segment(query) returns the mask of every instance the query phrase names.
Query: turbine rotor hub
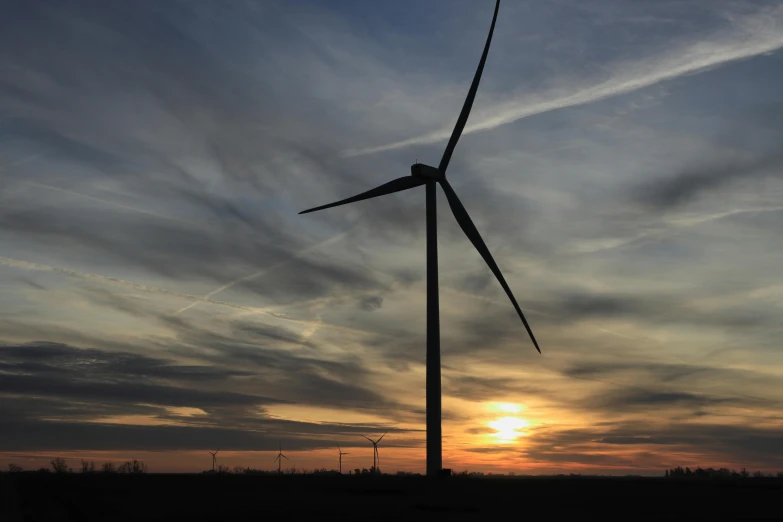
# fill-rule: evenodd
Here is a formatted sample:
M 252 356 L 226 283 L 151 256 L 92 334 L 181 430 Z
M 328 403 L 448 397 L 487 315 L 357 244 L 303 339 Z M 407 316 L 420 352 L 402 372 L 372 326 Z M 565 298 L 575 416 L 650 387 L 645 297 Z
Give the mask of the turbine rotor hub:
M 444 179 L 445 174 L 438 169 L 421 163 L 417 163 L 411 166 L 411 175 L 419 178 L 438 181 Z

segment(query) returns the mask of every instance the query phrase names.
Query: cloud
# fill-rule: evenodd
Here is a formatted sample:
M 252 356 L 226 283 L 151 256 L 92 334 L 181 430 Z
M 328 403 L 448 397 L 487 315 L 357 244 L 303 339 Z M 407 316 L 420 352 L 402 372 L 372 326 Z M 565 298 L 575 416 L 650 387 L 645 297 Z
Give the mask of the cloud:
M 723 404 L 730 401 L 730 399 L 709 397 L 699 394 L 683 392 L 645 390 L 647 391 L 634 391 L 625 390 L 610 394 L 602 394 L 596 405 L 614 411 L 621 411 L 627 409 L 639 410 L 645 408 L 656 408 L 661 409 L 665 408 L 678 407 L 698 408 Z
M 625 294 L 610 292 L 593 292 L 572 291 L 562 293 L 548 302 L 536 304 L 537 309 L 544 313 L 543 322 L 559 322 L 564 320 L 575 323 L 583 321 L 631 319 L 637 324 L 647 324 L 655 326 L 668 325 L 683 325 L 713 328 L 738 329 L 747 329 L 774 324 L 774 314 L 749 306 L 738 306 L 732 303 L 723 303 L 710 305 L 695 299 L 689 299 L 676 293 L 651 292 L 647 294 L 637 291 L 631 294 Z
M 492 378 L 467 375 L 447 375 L 443 380 L 442 394 L 448 396 L 478 402 L 492 401 L 500 397 L 508 395 L 532 395 L 541 396 L 545 395 L 546 391 L 531 385 L 521 384 L 518 380 L 499 377 Z
M 533 433 L 525 453 L 528 457 L 547 462 L 634 468 L 644 469 L 648 466 L 661 467 L 680 465 L 693 467 L 700 466 L 759 467 L 763 469 L 774 469 L 782 463 L 779 457 L 780 445 L 780 429 L 771 427 L 737 426 L 689 422 L 685 423 L 640 424 L 614 423 L 605 427 L 585 430 L 565 430 L 554 428 L 546 428 Z M 656 453 L 650 453 L 648 448 L 664 446 L 677 454 L 662 462 Z M 608 452 L 621 447 L 628 451 L 621 453 Z
M 652 56 L 616 65 L 608 78 L 591 82 L 582 80 L 581 85 L 561 87 L 554 92 L 519 96 L 515 99 L 495 104 L 480 115 L 475 115 L 465 128 L 463 135 L 495 128 L 531 116 L 559 109 L 581 105 L 628 93 L 679 77 L 696 73 L 739 60 L 776 51 L 783 46 L 780 27 L 783 22 L 783 7 L 765 7 L 755 13 L 741 17 L 732 17 L 730 27 L 717 32 L 707 39 L 681 43 L 657 56 Z M 434 132 L 374 147 L 344 150 L 343 155 L 350 156 L 372 154 L 414 145 L 435 143 L 448 140 L 453 128 L 449 126 Z
M 783 176 L 783 155 L 779 152 L 743 157 L 730 156 L 713 159 L 687 168 L 665 179 L 659 179 L 637 188 L 637 199 L 657 209 L 669 209 L 687 204 L 704 193 L 717 191 L 737 181 L 759 178 L 763 176 L 778 177 Z
M 218 301 L 138 283 L 98 274 L 87 273 L 14 259 L 0 257 L 0 264 L 16 268 L 56 273 L 80 279 L 92 280 L 126 287 L 145 292 L 207 303 L 237 310 L 268 315 L 284 321 L 333 328 L 348 332 L 360 332 L 351 328 L 319 322 L 295 319 L 261 308 L 244 306 L 222 301 Z M 128 312 L 127 303 L 114 306 L 122 306 Z M 109 295 L 104 292 L 104 296 Z
M 218 390 L 206 391 L 196 388 L 182 387 L 160 384 L 157 380 L 199 383 L 227 379 L 248 374 L 241 372 L 221 371 L 208 367 L 184 367 L 132 354 L 112 354 L 95 350 L 79 350 L 63 345 L 40 343 L 40 344 L 0 346 L 1 367 L 5 373 L 0 392 L 7 394 L 57 397 L 64 400 L 77 401 L 99 400 L 111 403 L 150 404 L 186 407 L 217 407 L 230 405 L 257 406 L 282 402 L 276 399 Z
M 341 384 L 334 375 L 357 378 L 360 367 L 297 357 L 284 351 L 257 349 L 253 358 L 248 351 L 241 355 L 203 339 L 219 352 L 219 356 L 202 359 L 201 364 L 188 365 L 132 353 L 75 348 L 61 343 L 0 344 L 0 371 L 4 376 L 0 385 L 4 423 L 3 446 L 6 450 L 75 449 L 111 450 L 130 449 L 163 450 L 197 449 L 213 446 L 214 437 L 221 438 L 221 445 L 238 450 L 269 450 L 283 434 L 290 448 L 311 449 L 324 446 L 317 439 L 328 434 L 332 446 L 334 438 L 387 429 L 397 434 L 411 430 L 363 424 L 297 422 L 268 416 L 266 410 L 269 406 L 292 403 L 318 405 L 344 409 L 361 408 L 374 411 L 390 408 L 400 413 L 402 406 L 353 384 Z M 205 415 L 181 417 L 170 409 L 178 407 L 199 408 Z M 263 388 L 285 396 L 285 400 L 258 395 Z M 150 419 L 138 425 L 136 417 Z M 235 347 L 242 343 L 232 340 Z
M 365 311 L 373 311 L 381 308 L 383 302 L 383 298 L 379 296 L 370 296 L 362 299 L 359 303 L 359 308 Z
M 476 6 L 443 4 L 411 19 L 407 5 L 368 10 L 309 4 L 234 5 L 219 11 L 207 4 L 144 6 L 89 1 L 64 4 L 19 1 L 1 22 L 0 105 L 5 130 L 0 140 L 1 329 L 7 342 L 0 355 L 3 416 L 15 424 L 0 446 L 38 449 L 117 448 L 199 449 L 220 438 L 243 449 L 267 449 L 281 437 L 296 448 L 311 449 L 392 426 L 411 433 L 399 439 L 407 447 L 421 447 L 426 333 L 424 190 L 413 191 L 304 216 L 298 211 L 354 194 L 404 174 L 416 156 L 400 148 L 380 162 L 338 153 L 401 140 L 414 124 L 425 131 L 418 144 L 452 131 L 447 108 L 460 106 L 486 26 L 475 23 Z M 477 133 L 458 147 L 454 185 L 513 289 L 545 352 L 539 357 L 499 285 L 441 202 L 439 229 L 444 416 L 454 448 L 465 448 L 486 434 L 477 426 L 482 402 L 524 402 L 531 435 L 496 454 L 492 447 L 461 454 L 468 468 L 510 466 L 653 469 L 674 453 L 736 458 L 741 451 L 709 440 L 707 427 L 690 434 L 681 424 L 766 427 L 780 420 L 776 362 L 780 309 L 777 183 L 779 130 L 778 54 L 695 75 L 778 45 L 782 11 L 775 5 L 615 2 L 504 5 L 471 129 L 475 131 L 540 114 L 499 133 Z M 198 408 L 200 415 L 176 415 L 176 408 Z
M 405 411 L 404 406 L 362 386 L 368 384 L 369 373 L 356 362 L 331 361 L 299 355 L 274 347 L 279 341 L 279 334 L 266 337 L 267 346 L 258 343 L 257 335 L 253 344 L 239 337 L 224 337 L 192 329 L 182 345 L 169 344 L 169 353 L 189 356 L 201 364 L 184 366 L 173 361 L 129 353 L 76 348 L 56 343 L 32 343 L 24 345 L 8 345 L 0 347 L 0 366 L 5 373 L 0 393 L 57 398 L 61 400 L 127 405 L 146 404 L 160 406 L 192 407 L 218 413 L 220 408 L 260 408 L 272 404 L 290 403 L 351 409 Z M 198 355 L 201 347 L 209 347 L 211 353 Z

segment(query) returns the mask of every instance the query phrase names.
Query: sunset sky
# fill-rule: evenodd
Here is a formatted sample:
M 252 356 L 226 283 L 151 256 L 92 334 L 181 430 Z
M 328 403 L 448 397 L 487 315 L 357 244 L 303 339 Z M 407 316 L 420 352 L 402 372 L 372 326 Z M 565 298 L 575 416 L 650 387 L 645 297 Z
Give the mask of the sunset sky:
M 359 435 L 386 436 L 379 447 L 382 471 L 424 471 L 425 247 L 423 188 L 307 215 L 298 211 L 350 196 L 409 173 L 414 161 L 437 165 L 475 71 L 492 15 L 493 0 L 281 0 L 210 2 L 9 0 L 0 17 L 0 464 L 37 468 L 59 455 L 76 468 L 79 458 L 103 462 L 143 459 L 152 471 L 201 471 L 212 466 L 208 450 L 220 449 L 218 463 L 272 470 L 279 440 L 295 468 L 337 467 L 337 443 L 347 452 L 343 470 L 372 466 L 372 446 Z M 504 0 L 471 118 L 449 166 L 449 177 L 513 290 L 542 348 L 539 356 L 500 286 L 453 219 L 441 190 L 438 197 L 443 396 L 444 467 L 483 472 L 657 474 L 676 464 L 783 471 L 783 4 L 770 1 Z

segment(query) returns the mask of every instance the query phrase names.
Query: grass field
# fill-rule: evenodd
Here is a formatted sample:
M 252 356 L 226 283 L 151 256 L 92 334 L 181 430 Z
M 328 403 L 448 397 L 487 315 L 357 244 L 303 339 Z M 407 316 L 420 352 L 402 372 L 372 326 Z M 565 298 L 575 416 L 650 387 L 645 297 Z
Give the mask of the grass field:
M 524 478 L 486 479 L 456 478 L 429 480 L 423 477 L 410 477 L 193 475 L 161 474 L 126 475 L 114 474 L 44 474 L 32 473 L 1 474 L 0 481 L 3 503 L 2 522 L 65 520 L 168 520 L 450 520 L 672 520 L 783 520 L 783 480 L 770 478 L 735 480 L 676 480 L 660 478 Z

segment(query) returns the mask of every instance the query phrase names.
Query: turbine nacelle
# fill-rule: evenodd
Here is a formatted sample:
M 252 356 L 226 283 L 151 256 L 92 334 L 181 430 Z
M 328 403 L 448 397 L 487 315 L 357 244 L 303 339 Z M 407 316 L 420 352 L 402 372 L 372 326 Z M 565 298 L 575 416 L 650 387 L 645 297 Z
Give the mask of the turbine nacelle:
M 411 166 L 411 175 L 415 177 L 428 180 L 432 180 L 439 181 L 445 178 L 445 173 L 434 167 L 419 163 L 417 163 Z

